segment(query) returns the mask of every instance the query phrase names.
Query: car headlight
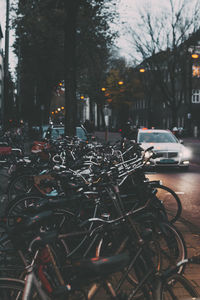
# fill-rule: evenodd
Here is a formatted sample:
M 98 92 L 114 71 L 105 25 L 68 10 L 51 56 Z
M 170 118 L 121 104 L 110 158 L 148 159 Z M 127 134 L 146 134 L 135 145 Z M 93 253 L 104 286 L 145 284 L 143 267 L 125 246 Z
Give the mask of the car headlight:
M 184 158 L 190 158 L 192 155 L 192 151 L 188 148 L 184 148 L 182 152 L 183 159 Z

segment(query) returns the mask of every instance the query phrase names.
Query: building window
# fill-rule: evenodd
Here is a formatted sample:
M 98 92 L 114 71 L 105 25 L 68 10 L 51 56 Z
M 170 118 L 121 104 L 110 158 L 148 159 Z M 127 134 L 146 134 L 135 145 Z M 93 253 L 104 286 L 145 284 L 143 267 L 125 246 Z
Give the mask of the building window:
M 185 94 L 183 92 L 182 97 L 182 103 L 185 103 Z
M 192 68 L 192 76 L 195 77 L 200 78 L 200 66 L 197 66 L 193 65 Z
M 193 89 L 192 92 L 192 103 L 200 103 L 200 90 Z
M 181 124 L 183 128 L 184 126 L 184 117 L 182 117 L 182 121 Z

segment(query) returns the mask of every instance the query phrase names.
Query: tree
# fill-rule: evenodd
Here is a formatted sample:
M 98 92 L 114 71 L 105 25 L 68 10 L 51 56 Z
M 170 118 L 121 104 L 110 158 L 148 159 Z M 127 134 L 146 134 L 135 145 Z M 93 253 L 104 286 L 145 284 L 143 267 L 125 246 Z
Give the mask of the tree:
M 104 115 L 103 110 L 105 103 L 105 97 L 101 90 L 105 83 L 106 75 L 109 65 L 110 58 L 112 54 L 110 49 L 112 48 L 117 33 L 110 29 L 109 24 L 115 19 L 117 19 L 117 15 L 114 8 L 111 6 L 111 2 L 105 1 L 103 7 L 101 3 L 92 6 L 89 2 L 83 2 L 79 13 L 78 24 L 78 29 L 77 58 L 78 67 L 77 70 L 77 76 L 78 90 L 83 94 L 89 96 L 91 108 L 90 111 L 90 118 L 93 119 L 92 110 L 92 105 L 95 101 L 97 105 L 97 118 L 98 128 L 100 125 L 100 118 L 102 123 L 104 126 Z M 110 5 L 106 9 L 106 2 Z
M 110 68 L 106 78 L 106 82 L 105 87 L 106 87 L 105 96 L 108 103 L 112 108 L 117 115 L 117 124 L 121 128 L 131 115 L 131 111 L 130 109 L 136 99 L 141 98 L 143 95 L 142 87 L 142 83 L 139 77 L 138 71 L 133 67 L 127 64 L 124 58 L 120 58 L 118 59 L 113 59 L 110 64 Z
M 106 43 L 111 37 L 111 33 L 107 34 L 109 27 L 107 23 L 110 18 L 106 6 L 111 7 L 110 1 L 106 0 L 87 1 L 83 0 L 63 1 L 65 0 L 31 0 L 29 1 L 19 0 L 17 7 L 15 8 L 16 16 L 13 23 L 17 37 L 15 45 L 15 51 L 19 58 L 18 74 L 22 104 L 24 115 L 30 119 L 36 119 L 41 104 L 45 104 L 46 112 L 46 119 L 49 113 L 50 95 L 54 86 L 61 80 L 65 78 L 66 103 L 65 107 L 66 113 L 65 122 L 66 134 L 71 135 L 75 134 L 76 119 L 77 81 L 79 87 L 82 80 L 81 76 L 77 77 L 77 70 L 83 69 L 79 74 L 86 70 L 85 74 L 89 85 L 90 72 L 92 63 L 96 64 L 96 58 L 102 56 L 102 52 L 106 52 Z M 87 59 L 81 53 L 81 48 L 83 44 L 88 51 Z M 86 30 L 87 24 L 90 24 L 91 30 Z M 33 114 L 35 109 L 37 114 Z M 100 47 L 99 51 L 95 51 Z
M 44 112 L 43 121 L 47 122 L 49 115 L 49 108 L 52 89 L 55 84 L 64 76 L 63 59 L 64 61 L 64 47 L 63 20 L 64 20 L 62 8 L 59 3 L 59 8 L 57 7 L 58 1 L 47 0 L 43 1 L 25 1 L 19 0 L 15 8 L 15 17 L 13 21 L 13 27 L 15 28 L 16 36 L 16 40 L 14 46 L 15 52 L 19 58 L 17 71 L 18 83 L 19 105 L 23 118 L 29 121 L 29 123 L 39 123 L 41 120 L 41 106 L 45 107 Z
M 186 66 L 186 61 L 188 58 L 188 53 L 187 40 L 191 34 L 195 32 L 199 25 L 199 16 L 200 8 L 199 1 L 193 1 L 193 2 L 185 0 L 179 1 L 169 0 L 169 7 L 164 7 L 162 11 L 160 11 L 158 16 L 154 15 L 149 9 L 143 9 L 144 13 L 140 13 L 140 20 L 134 28 L 130 30 L 132 37 L 132 44 L 137 54 L 136 56 L 149 75 L 154 77 L 154 81 L 162 94 L 162 99 L 171 111 L 172 119 L 172 126 L 177 125 L 177 114 L 184 97 L 190 99 L 192 98 L 187 95 L 186 84 L 188 76 L 191 76 L 191 69 Z
M 106 8 L 105 3 L 109 3 L 111 5 L 109 1 L 105 0 L 87 1 L 73 0 L 65 2 L 65 75 L 66 97 L 66 103 L 67 111 L 65 119 L 65 130 L 68 135 L 74 135 L 75 129 L 77 112 L 76 91 L 77 80 L 76 82 L 77 71 L 76 62 L 78 57 L 77 54 L 78 49 L 77 36 L 81 37 L 81 43 L 79 43 L 79 53 L 81 58 L 85 52 L 86 54 L 86 48 L 88 52 L 84 57 L 87 64 L 87 68 L 84 64 L 84 70 L 87 70 L 87 76 L 83 77 L 91 78 L 90 74 L 95 75 L 93 78 L 95 78 L 94 86 L 96 90 L 96 97 L 98 104 L 102 105 L 102 98 L 100 94 L 100 84 L 102 81 L 102 74 L 100 66 L 100 60 L 102 49 L 98 49 L 99 44 L 105 50 L 107 46 L 107 42 L 113 38 L 108 33 L 109 28 L 108 21 L 108 14 L 106 14 L 107 20 L 105 19 L 105 15 Z M 97 47 L 94 47 L 94 43 L 98 40 Z M 105 60 L 102 59 L 101 68 L 104 64 Z M 94 70 L 99 70 L 98 76 Z M 90 95 L 94 92 L 88 92 Z M 87 24 L 87 31 L 85 30 Z M 88 25 L 92 25 L 89 28 Z

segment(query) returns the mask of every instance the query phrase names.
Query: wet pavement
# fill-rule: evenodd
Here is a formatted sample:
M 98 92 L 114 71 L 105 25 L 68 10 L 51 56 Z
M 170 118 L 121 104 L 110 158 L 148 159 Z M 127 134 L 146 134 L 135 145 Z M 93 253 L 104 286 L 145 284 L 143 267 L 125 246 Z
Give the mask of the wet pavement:
M 188 257 L 190 257 L 197 254 L 200 254 L 200 227 L 198 227 L 193 224 L 182 218 L 180 220 L 175 223 L 175 225 L 183 235 L 187 248 L 187 253 Z M 199 294 L 200 294 L 200 265 L 194 264 L 188 264 L 184 272 L 184 276 L 191 281 L 194 286 Z

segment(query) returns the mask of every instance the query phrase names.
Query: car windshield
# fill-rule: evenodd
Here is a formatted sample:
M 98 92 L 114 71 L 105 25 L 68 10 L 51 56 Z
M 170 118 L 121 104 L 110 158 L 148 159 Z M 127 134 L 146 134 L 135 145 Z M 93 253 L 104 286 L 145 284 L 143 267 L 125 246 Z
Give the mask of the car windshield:
M 169 132 L 140 132 L 139 135 L 138 142 L 141 143 L 176 143 L 178 142 L 174 135 Z
M 87 137 L 84 130 L 80 127 L 76 127 L 76 133 L 77 137 L 78 137 L 83 140 L 87 140 Z
M 56 139 L 61 138 L 64 134 L 64 128 L 53 128 L 51 133 L 51 137 L 52 139 Z

